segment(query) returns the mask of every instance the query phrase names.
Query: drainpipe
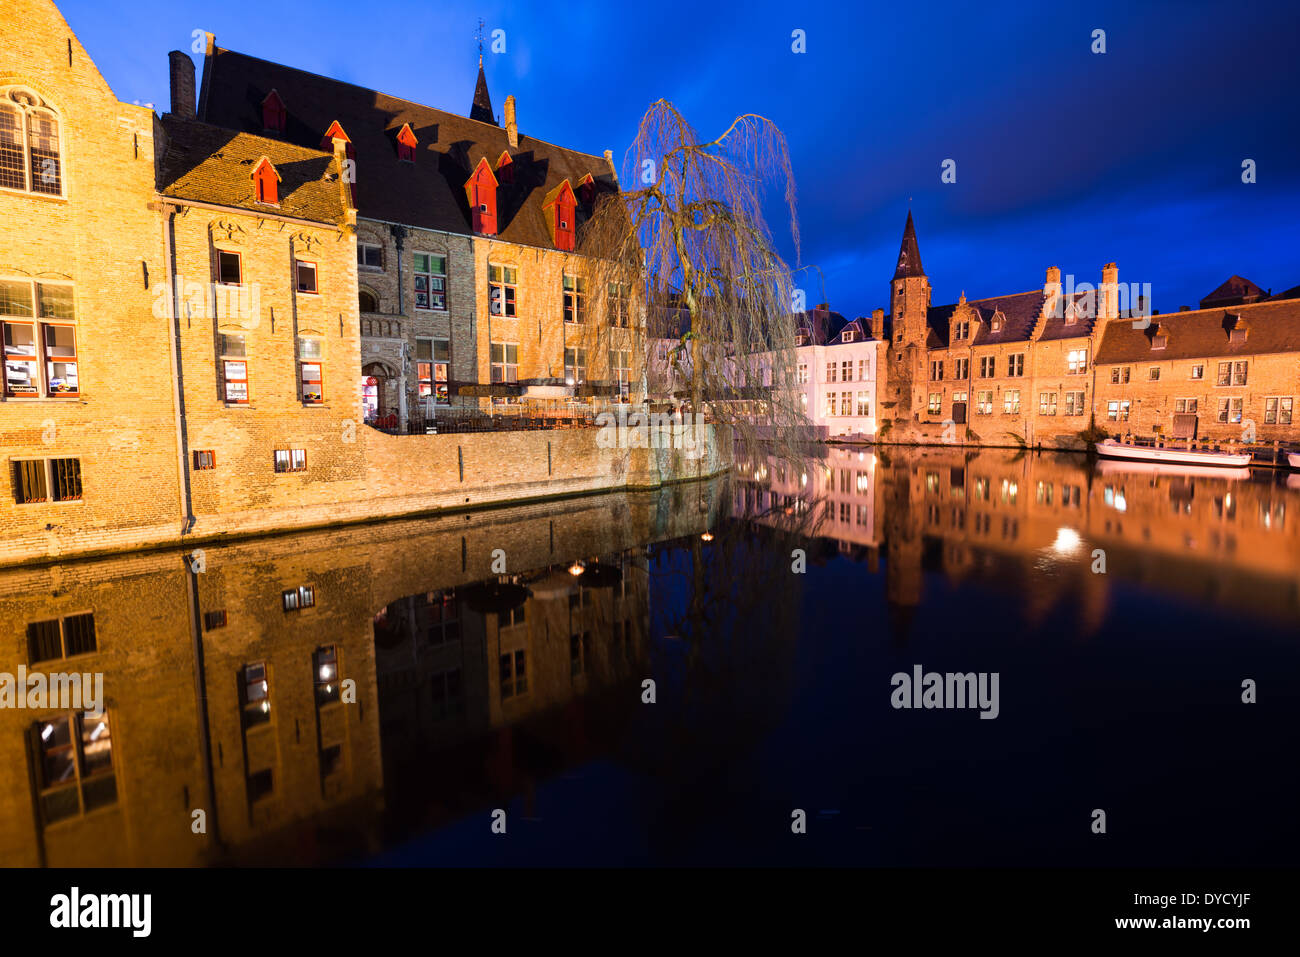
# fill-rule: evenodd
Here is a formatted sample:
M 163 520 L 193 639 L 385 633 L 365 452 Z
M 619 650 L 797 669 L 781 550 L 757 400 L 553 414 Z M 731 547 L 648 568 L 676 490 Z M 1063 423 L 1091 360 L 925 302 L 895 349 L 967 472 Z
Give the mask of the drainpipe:
M 172 370 L 172 383 L 176 444 L 178 455 L 178 490 L 182 523 L 181 536 L 187 535 L 193 528 L 197 518 L 193 514 L 190 480 L 188 440 L 185 414 L 182 361 L 180 351 L 180 319 L 178 305 L 181 295 L 176 268 L 174 226 L 175 207 L 162 203 L 157 207 L 162 214 L 162 236 L 166 282 L 168 290 L 167 318 L 171 327 L 171 333 L 168 338 L 169 354 Z

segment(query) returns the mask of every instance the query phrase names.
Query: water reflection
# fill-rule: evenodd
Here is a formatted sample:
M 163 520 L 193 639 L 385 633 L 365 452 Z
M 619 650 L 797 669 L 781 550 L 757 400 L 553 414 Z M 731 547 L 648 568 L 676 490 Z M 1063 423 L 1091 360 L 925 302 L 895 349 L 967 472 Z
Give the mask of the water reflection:
M 1130 608 L 1205 608 L 1256 635 L 1300 615 L 1300 494 L 1281 473 L 1230 475 L 1097 465 L 1080 456 L 983 450 L 820 448 L 799 459 L 751 458 L 727 482 L 321 532 L 207 548 L 202 557 L 163 552 L 0 573 L 1 670 L 103 672 L 105 712 L 53 707 L 0 709 L 0 861 L 8 865 L 188 865 L 366 860 L 402 852 L 415 862 L 443 859 L 420 842 L 454 829 L 496 807 L 538 822 L 557 782 L 585 780 L 593 767 L 616 767 L 628 781 L 618 839 L 640 835 L 619 860 L 689 860 L 711 846 L 720 862 L 744 858 L 698 830 L 699 803 L 722 799 L 744 806 L 813 779 L 829 792 L 862 790 L 838 758 L 807 746 L 880 718 L 861 690 L 895 665 L 872 648 L 935 650 L 936 634 L 965 632 L 968 651 L 1041 632 L 1071 642 L 1153 625 Z M 802 756 L 791 767 L 763 754 L 771 740 Z M 614 839 L 582 834 L 591 855 Z M 646 678 L 653 677 L 655 707 L 644 705 Z M 880 845 L 860 859 L 888 858 Z

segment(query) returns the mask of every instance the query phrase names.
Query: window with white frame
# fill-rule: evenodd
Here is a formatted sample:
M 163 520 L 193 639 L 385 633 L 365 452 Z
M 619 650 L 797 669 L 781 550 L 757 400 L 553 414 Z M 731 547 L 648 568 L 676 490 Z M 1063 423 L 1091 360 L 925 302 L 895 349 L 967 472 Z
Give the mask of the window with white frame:
M 51 196 L 63 196 L 63 175 L 59 118 L 54 111 L 33 93 L 25 90 L 11 89 L 0 93 L 0 188 Z
M 490 367 L 491 383 L 512 383 L 518 381 L 518 343 L 491 343 L 490 352 Z
M 315 295 L 319 293 L 317 279 L 317 266 L 314 262 L 303 260 L 295 260 L 296 287 L 299 294 Z
M 1109 421 L 1129 421 L 1131 404 L 1130 400 L 1109 400 L 1107 408 L 1107 417 Z
M 856 409 L 855 411 L 857 416 L 870 416 L 870 391 L 858 391 L 856 394 Z
M 77 326 L 74 307 L 74 294 L 72 285 L 24 279 L 0 280 L 0 325 L 5 367 L 4 394 L 13 398 L 74 398 L 81 395 L 77 349 Z
M 358 267 L 364 270 L 383 271 L 383 249 L 381 245 L 358 242 L 357 247 L 357 261 Z
M 942 393 L 929 393 L 928 400 L 927 410 L 929 414 L 939 414 L 942 407 Z
M 1085 392 L 1081 391 L 1069 391 L 1065 393 L 1065 414 L 1069 416 L 1085 415 Z
M 932 360 L 930 364 L 930 380 L 937 381 L 944 379 L 944 362 L 941 360 Z
M 42 823 L 47 824 L 74 817 L 117 802 L 117 790 L 113 759 L 113 739 L 108 711 L 97 713 L 86 711 L 59 714 L 37 721 L 32 728 L 32 741 L 35 758 L 39 808 Z
M 837 392 L 827 392 L 825 395 L 825 415 L 829 417 L 836 415 L 837 401 Z
M 1015 414 L 1020 412 L 1020 390 L 1007 390 L 1004 394 L 1004 413 L 1009 414 Z
M 274 472 L 281 473 L 303 472 L 307 470 L 305 449 L 282 449 L 274 451 Z
M 229 404 L 247 404 L 249 400 L 248 373 L 245 338 L 244 334 L 218 333 L 218 359 L 221 376 L 221 391 L 223 400 Z
M 300 337 L 298 341 L 299 345 L 299 365 L 301 398 L 304 404 L 323 404 L 323 380 L 322 343 L 320 339 L 308 337 Z
M 1194 414 L 1198 411 L 1198 398 L 1175 398 L 1174 409 L 1175 413 Z
M 1067 360 L 1067 374 L 1076 375 L 1086 374 L 1088 361 L 1088 349 L 1076 349 L 1068 351 Z
M 631 289 L 630 283 L 618 282 L 607 282 L 606 309 L 610 326 L 627 328 L 629 324 Z
M 1008 368 L 1007 375 L 1010 377 L 1022 377 L 1024 374 L 1024 366 L 1025 356 L 1023 353 L 1008 355 Z
M 1247 384 L 1248 362 L 1244 361 L 1228 361 L 1219 363 L 1216 384 L 1220 386 L 1243 386 Z
M 834 362 L 828 362 L 826 365 L 826 382 L 836 382 L 838 374 L 838 365 Z
M 629 390 L 631 374 L 631 350 L 611 350 L 609 355 L 610 361 L 611 380 L 615 383 L 620 395 L 626 395 Z
M 809 371 L 806 363 L 798 363 L 796 378 L 797 384 L 806 384 L 809 380 Z
M 447 279 L 447 260 L 445 256 L 418 252 L 413 254 L 413 270 L 415 301 L 415 308 L 419 310 L 436 311 L 445 311 L 447 307 L 446 287 Z
M 853 392 L 845 391 L 840 394 L 840 398 L 839 411 L 841 416 L 847 417 L 852 415 Z
M 416 357 L 418 396 L 422 398 L 433 397 L 436 404 L 445 405 L 449 403 L 449 340 L 444 338 L 419 338 L 416 343 Z
M 1040 392 L 1040 399 L 1039 414 L 1044 415 L 1055 416 L 1057 413 L 1057 392 Z
M 958 358 L 954 360 L 954 378 L 958 380 L 964 380 L 969 378 L 969 358 Z
M 1204 379 L 1204 372 L 1205 368 L 1204 364 L 1195 364 L 1191 366 L 1190 377 L 1193 380 L 1200 380 Z
M 1292 423 L 1293 397 L 1267 397 L 1265 401 L 1265 411 L 1264 420 L 1266 424 L 1277 424 L 1288 425 Z
M 1153 366 L 1149 368 L 1148 381 L 1157 381 L 1160 379 L 1161 369 L 1157 366 Z
M 564 351 L 564 372 L 566 384 L 572 385 L 586 382 L 587 352 L 586 348 L 566 347 Z
M 977 393 L 977 400 L 976 413 L 982 415 L 987 415 L 992 414 L 993 408 L 993 391 L 981 391 Z
M 1221 423 L 1240 423 L 1242 419 L 1244 402 L 1243 398 L 1225 398 L 1219 399 L 1217 420 Z
M 979 378 L 990 378 L 995 377 L 996 361 L 996 356 L 985 356 L 980 358 L 979 365 Z
M 563 277 L 563 317 L 565 322 L 572 323 L 580 323 L 585 322 L 586 314 L 587 280 L 583 277 L 566 274 Z

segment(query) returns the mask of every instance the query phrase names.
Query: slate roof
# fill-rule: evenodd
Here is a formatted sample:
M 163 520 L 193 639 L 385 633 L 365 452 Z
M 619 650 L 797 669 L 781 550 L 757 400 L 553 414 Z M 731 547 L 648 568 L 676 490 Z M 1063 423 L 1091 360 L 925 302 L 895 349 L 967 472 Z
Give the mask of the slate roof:
M 506 131 L 497 126 L 222 48 L 214 48 L 205 61 L 199 107 L 199 119 L 233 130 L 262 133 L 262 100 L 275 88 L 288 110 L 284 140 L 316 149 L 329 125 L 337 119 L 353 144 L 357 173 L 356 194 L 359 217 L 463 234 L 473 233 L 464 184 L 481 159 L 486 158 L 495 171 L 499 155 L 508 151 L 513 161 L 513 183 L 503 183 L 498 192 L 498 236 L 505 241 L 543 247 L 554 247 L 542 210 L 542 197 L 568 177 L 575 190 L 584 173 L 593 175 L 599 196 L 618 190 L 610 164 L 602 157 L 562 148 L 520 133 L 517 148 L 510 148 Z M 415 164 L 398 159 L 396 135 L 407 122 L 418 140 Z M 580 229 L 589 213 L 580 202 L 577 219 Z
M 491 100 L 480 56 L 477 80 L 469 117 L 471 119 L 494 125 L 498 125 L 492 109 Z
M 912 216 L 909 210 L 902 239 L 897 267 L 893 278 L 896 280 L 901 278 L 920 277 L 925 275 L 922 265 Z
M 1151 326 L 1146 329 L 1134 329 L 1131 321 L 1121 320 L 1108 323 L 1094 359 L 1098 364 L 1261 355 L 1273 353 L 1300 352 L 1300 300 L 1270 301 L 1231 307 L 1163 314 L 1151 317 Z M 1230 342 L 1229 331 L 1239 315 L 1248 331 L 1244 342 Z M 1150 340 L 1157 326 L 1168 338 L 1166 349 L 1152 351 Z
M 1199 301 L 1202 309 L 1240 304 L 1244 302 L 1255 302 L 1267 297 L 1264 290 L 1251 281 L 1237 275 L 1233 275 L 1207 296 Z
M 346 213 L 341 188 L 332 169 L 333 154 L 288 143 L 167 115 L 161 120 L 168 140 L 159 171 L 158 188 L 162 195 L 265 213 L 272 213 L 333 225 L 342 222 Z M 257 203 L 251 175 L 263 155 L 268 158 L 280 176 L 278 207 Z

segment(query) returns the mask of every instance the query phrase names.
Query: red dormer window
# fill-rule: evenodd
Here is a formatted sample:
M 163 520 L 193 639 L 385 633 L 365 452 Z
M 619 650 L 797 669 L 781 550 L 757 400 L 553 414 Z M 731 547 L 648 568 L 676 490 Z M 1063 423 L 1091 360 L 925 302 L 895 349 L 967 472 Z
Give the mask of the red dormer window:
M 278 185 L 280 178 L 278 173 L 267 157 L 262 157 L 251 175 L 254 186 L 254 195 L 257 202 L 266 205 L 278 205 Z
M 565 179 L 553 193 L 553 197 L 546 202 L 543 207 L 550 218 L 548 224 L 553 234 L 555 246 L 563 251 L 574 251 L 576 244 L 576 199 L 569 181 Z
M 594 178 L 589 172 L 579 181 L 578 190 L 578 194 L 582 204 L 590 210 L 594 201 L 596 188 Z
M 480 161 L 465 186 L 471 212 L 473 232 L 494 235 L 497 231 L 497 190 L 498 182 L 486 158 Z
M 499 183 L 505 184 L 514 182 L 513 162 L 508 152 L 503 151 L 498 159 L 496 167 L 496 175 Z
M 398 152 L 399 160 L 412 163 L 416 161 L 416 149 L 418 142 L 409 125 L 405 123 L 397 135 Z
M 349 154 L 350 156 L 351 141 L 339 122 L 334 120 L 323 136 L 320 147 L 323 151 L 332 152 L 334 139 L 340 139 L 349 145 Z
M 269 132 L 284 133 L 287 125 L 287 112 L 284 104 L 278 92 L 273 89 L 262 102 L 263 120 L 264 130 Z

